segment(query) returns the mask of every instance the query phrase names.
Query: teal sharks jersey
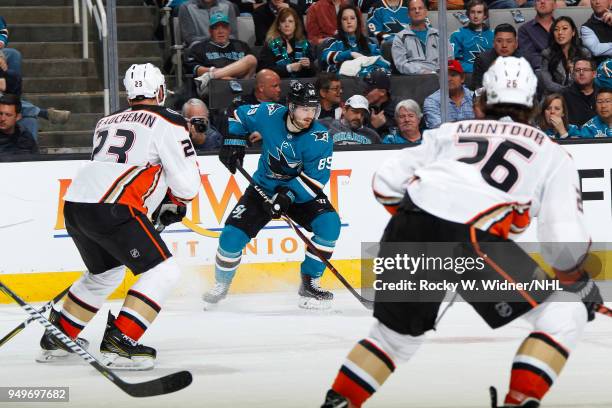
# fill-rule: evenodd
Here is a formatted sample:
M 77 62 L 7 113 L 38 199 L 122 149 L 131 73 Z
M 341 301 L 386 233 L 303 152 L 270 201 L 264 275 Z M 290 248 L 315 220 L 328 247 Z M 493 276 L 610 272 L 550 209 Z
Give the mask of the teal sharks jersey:
M 257 130 L 262 136 L 262 150 L 257 169 L 253 177 L 257 183 L 271 196 L 279 186 L 286 186 L 294 193 L 296 203 L 306 202 L 317 198 L 325 184 L 329 181 L 333 149 L 333 141 L 329 136 L 328 129 L 318 121 L 314 121 L 310 128 L 298 133 L 288 132 L 286 123 L 288 110 L 285 106 L 275 103 L 265 103 L 254 105 L 244 105 L 237 108 L 233 117 L 229 118 L 229 135 L 245 139 L 251 133 Z

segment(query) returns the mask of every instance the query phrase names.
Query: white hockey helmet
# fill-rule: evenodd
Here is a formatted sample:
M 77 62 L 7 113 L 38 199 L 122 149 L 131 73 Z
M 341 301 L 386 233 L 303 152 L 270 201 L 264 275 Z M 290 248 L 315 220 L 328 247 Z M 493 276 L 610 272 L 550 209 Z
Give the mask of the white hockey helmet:
M 164 76 L 157 67 L 150 63 L 145 64 L 133 64 L 126 71 L 124 79 L 124 84 L 127 94 L 129 100 L 151 98 L 157 98 L 159 92 L 163 92 L 159 97 L 159 104 L 164 105 L 166 89 Z
M 536 93 L 537 83 L 537 78 L 532 68 L 526 59 L 522 57 L 503 57 L 499 56 L 483 76 L 483 86 L 486 92 L 487 105 L 501 104 L 504 103 L 522 105 L 528 107 L 533 107 L 534 99 Z

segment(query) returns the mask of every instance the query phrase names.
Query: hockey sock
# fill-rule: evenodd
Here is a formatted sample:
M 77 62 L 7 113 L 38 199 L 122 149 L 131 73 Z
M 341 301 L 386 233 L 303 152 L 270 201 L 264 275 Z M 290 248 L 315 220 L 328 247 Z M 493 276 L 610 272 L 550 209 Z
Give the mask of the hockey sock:
M 119 266 L 99 274 L 91 274 L 88 270 L 71 287 L 60 314 L 59 324 L 66 334 L 75 339 L 100 308 L 107 297 L 122 282 L 125 272 L 124 266 Z
M 250 240 L 249 236 L 242 230 L 231 225 L 225 225 L 219 240 L 219 245 L 215 261 L 215 277 L 217 282 L 221 282 L 229 284 L 233 279 L 240 263 L 243 249 Z
M 162 305 L 178 282 L 180 278 L 181 274 L 180 270 L 173 257 L 165 260 L 156 266 L 144 272 L 128 292 L 128 295 L 115 322 L 115 324 L 121 332 L 135 341 L 138 341 L 150 325 L 155 319 L 161 310 Z
M 540 401 L 548 391 L 566 363 L 569 353 L 566 348 L 559 344 L 550 336 L 542 332 L 532 332 L 521 345 L 513 361 L 510 384 L 510 389 L 505 399 L 505 404 L 520 404 L 531 398 Z
M 333 253 L 340 230 L 340 221 L 336 212 L 326 212 L 316 217 L 311 224 L 314 235 L 311 241 L 313 245 L 324 258 L 329 260 Z M 305 252 L 305 258 L 301 265 L 301 273 L 317 278 L 323 275 L 326 266 L 319 258 L 316 253 L 308 247 Z
M 387 353 L 372 339 L 363 339 L 352 349 L 340 370 L 332 386 L 333 390 L 350 400 L 353 406 L 359 407 L 382 385 L 395 369 L 394 363 Z

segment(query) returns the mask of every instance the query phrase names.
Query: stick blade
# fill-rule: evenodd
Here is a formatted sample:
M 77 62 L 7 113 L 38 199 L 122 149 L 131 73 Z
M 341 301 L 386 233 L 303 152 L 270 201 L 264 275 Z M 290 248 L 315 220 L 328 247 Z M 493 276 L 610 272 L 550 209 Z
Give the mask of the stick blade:
M 126 383 L 118 384 L 121 389 L 133 397 L 148 397 L 172 393 L 185 388 L 191 384 L 193 379 L 192 374 L 188 371 L 181 371 L 156 379 L 141 383 Z

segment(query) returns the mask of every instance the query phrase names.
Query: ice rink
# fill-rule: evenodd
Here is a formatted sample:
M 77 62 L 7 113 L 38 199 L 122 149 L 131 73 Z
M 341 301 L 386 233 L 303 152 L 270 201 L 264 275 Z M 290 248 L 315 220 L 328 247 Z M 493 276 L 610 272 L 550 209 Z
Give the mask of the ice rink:
M 326 312 L 311 312 L 297 309 L 295 292 L 231 296 L 214 311 L 204 311 L 196 293 L 171 299 L 142 341 L 158 350 L 157 368 L 148 372 L 119 373 L 127 381 L 140 381 L 187 369 L 195 376 L 192 385 L 179 392 L 159 397 L 137 399 L 129 397 L 79 358 L 61 365 L 38 364 L 34 362 L 43 328 L 35 322 L 0 349 L 0 386 L 66 386 L 70 388 L 70 403 L 0 403 L 0 406 L 143 407 L 319 407 L 345 355 L 354 343 L 366 335 L 374 319 L 348 292 L 338 290 L 333 310 Z M 504 394 L 508 383 L 511 360 L 518 345 L 529 330 L 528 325 L 520 320 L 502 329 L 490 330 L 465 303 L 454 304 L 412 361 L 400 367 L 366 406 L 377 407 L 489 407 L 488 386 L 494 385 Z M 600 315 L 588 325 L 584 337 L 570 359 L 560 378 L 544 401 L 544 407 L 612 407 L 612 319 Z M 92 342 L 90 349 L 97 356 L 108 308 L 118 312 L 120 301 L 108 302 L 82 334 Z M 18 306 L 0 305 L 0 337 L 28 317 Z

